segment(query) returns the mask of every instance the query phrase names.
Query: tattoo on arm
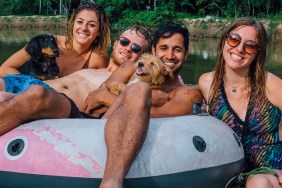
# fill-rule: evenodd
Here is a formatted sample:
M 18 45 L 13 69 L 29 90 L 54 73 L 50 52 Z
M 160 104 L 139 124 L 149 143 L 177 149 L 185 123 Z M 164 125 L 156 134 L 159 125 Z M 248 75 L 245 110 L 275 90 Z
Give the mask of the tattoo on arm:
M 192 95 L 191 102 L 194 103 L 201 103 L 203 102 L 203 98 L 201 93 L 200 93 L 198 89 L 188 89 L 185 93 L 185 94 Z

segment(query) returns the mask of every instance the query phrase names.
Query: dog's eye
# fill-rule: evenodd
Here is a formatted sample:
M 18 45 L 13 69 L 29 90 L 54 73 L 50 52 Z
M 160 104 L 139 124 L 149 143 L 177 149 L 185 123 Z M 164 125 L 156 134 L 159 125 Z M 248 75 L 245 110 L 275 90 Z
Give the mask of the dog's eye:
M 144 67 L 144 63 L 142 62 L 138 62 L 138 67 Z

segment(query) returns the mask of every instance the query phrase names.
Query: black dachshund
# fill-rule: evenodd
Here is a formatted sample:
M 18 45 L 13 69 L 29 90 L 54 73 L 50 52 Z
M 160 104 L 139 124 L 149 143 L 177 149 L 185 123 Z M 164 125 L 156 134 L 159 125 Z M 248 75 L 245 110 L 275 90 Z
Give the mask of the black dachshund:
M 59 53 L 56 40 L 55 40 L 54 36 L 45 34 L 40 34 L 31 39 L 28 43 L 25 48 L 26 52 L 30 55 L 30 60 L 23 65 L 20 69 L 21 74 L 28 74 L 38 78 L 42 80 L 56 79 L 59 75 L 59 67 L 57 66 L 56 59 L 59 55 Z

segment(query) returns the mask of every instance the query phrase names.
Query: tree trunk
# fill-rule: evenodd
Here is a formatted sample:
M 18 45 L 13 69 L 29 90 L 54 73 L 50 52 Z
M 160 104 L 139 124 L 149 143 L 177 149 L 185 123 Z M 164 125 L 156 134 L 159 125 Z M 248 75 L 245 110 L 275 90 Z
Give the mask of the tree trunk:
M 41 15 L 41 0 L 39 2 L 39 15 Z

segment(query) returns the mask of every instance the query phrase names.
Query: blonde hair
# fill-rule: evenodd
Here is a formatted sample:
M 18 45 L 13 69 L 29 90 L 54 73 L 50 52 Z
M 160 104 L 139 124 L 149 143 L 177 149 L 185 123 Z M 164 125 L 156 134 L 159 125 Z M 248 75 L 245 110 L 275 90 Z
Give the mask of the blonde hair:
M 96 3 L 92 2 L 86 2 L 84 3 L 83 3 L 75 10 L 70 19 L 68 22 L 67 34 L 65 44 L 68 48 L 72 48 L 73 46 L 73 29 L 75 20 L 77 16 L 82 10 L 86 10 L 93 11 L 95 12 L 98 18 L 100 23 L 99 22 L 100 27 L 99 30 L 101 34 L 98 36 L 96 38 L 93 42 L 90 48 L 94 50 L 94 49 L 98 48 L 105 56 L 107 52 L 107 48 L 110 47 L 111 43 L 110 36 L 110 24 L 108 16 L 102 6 Z

